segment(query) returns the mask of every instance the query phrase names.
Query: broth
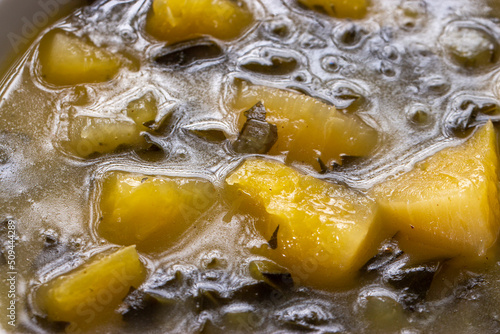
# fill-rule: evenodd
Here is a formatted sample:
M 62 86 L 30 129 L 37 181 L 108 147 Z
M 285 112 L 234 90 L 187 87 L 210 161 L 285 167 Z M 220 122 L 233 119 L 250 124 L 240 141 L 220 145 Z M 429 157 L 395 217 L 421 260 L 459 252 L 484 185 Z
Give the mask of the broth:
M 406 264 L 407 258 L 398 258 L 398 247 L 390 241 L 350 287 L 329 292 L 298 285 L 272 289 L 254 280 L 248 272 L 249 262 L 265 259 L 251 250 L 265 242 L 252 225 L 253 217 L 237 212 L 224 196 L 225 178 L 250 155 L 234 153 L 231 144 L 241 131 L 228 103 L 234 95 L 234 82 L 246 81 L 253 84 L 301 92 L 332 105 L 347 115 L 354 115 L 379 132 L 379 141 L 371 153 L 363 158 L 347 159 L 318 173 L 318 166 L 296 162 L 291 165 L 301 172 L 332 183 L 346 185 L 364 195 L 376 184 L 412 169 L 415 164 L 441 150 L 465 142 L 474 126 L 498 119 L 499 103 L 498 68 L 500 7 L 494 0 L 426 1 L 372 0 L 366 17 L 357 20 L 339 19 L 302 7 L 292 0 L 245 1 L 256 20 L 240 37 L 227 41 L 206 38 L 168 46 L 145 33 L 144 25 L 151 2 L 107 0 L 87 6 L 45 30 L 26 53 L 22 55 L 1 82 L 0 123 L 0 217 L 4 222 L 0 235 L 6 245 L 9 220 L 17 232 L 15 268 L 8 269 L 7 261 L 1 262 L 3 281 L 10 271 L 16 271 L 16 328 L 1 320 L 6 331 L 43 333 L 64 330 L 64 325 L 48 322 L 34 299 L 38 286 L 88 261 L 89 257 L 115 246 L 97 233 L 104 176 L 113 171 L 201 179 L 214 183 L 218 199 L 174 245 L 159 252 L 139 252 L 148 270 L 148 279 L 138 291 L 156 296 L 161 302 L 156 307 L 118 313 L 92 332 L 194 333 L 231 332 L 394 332 L 415 333 L 442 332 L 473 333 L 496 332 L 500 329 L 500 270 L 495 256 L 458 266 L 453 262 L 426 263 L 400 280 L 390 275 Z M 84 157 L 67 148 L 68 130 L 74 117 L 121 113 L 132 102 L 151 92 L 158 104 L 158 132 L 145 135 L 157 150 L 128 149 Z M 128 61 L 112 81 L 64 86 L 49 84 L 42 78 L 39 64 L 40 40 L 50 31 L 59 29 L 88 38 L 96 45 L 121 54 Z M 479 40 L 489 44 L 490 57 L 478 55 L 478 63 L 470 64 L 458 56 L 455 47 Z M 0 287 L 0 304 L 5 311 L 9 302 L 9 286 L 3 283 Z

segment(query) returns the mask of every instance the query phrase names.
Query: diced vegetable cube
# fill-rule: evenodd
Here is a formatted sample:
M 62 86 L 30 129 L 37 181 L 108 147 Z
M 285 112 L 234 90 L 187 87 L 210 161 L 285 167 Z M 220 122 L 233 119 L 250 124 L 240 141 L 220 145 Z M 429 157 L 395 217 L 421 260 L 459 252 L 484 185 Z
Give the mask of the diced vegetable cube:
M 113 152 L 119 147 L 130 147 L 143 148 L 148 145 L 144 138 L 140 135 L 140 131 L 134 122 L 127 120 L 119 120 L 111 118 L 103 118 L 83 116 L 74 118 L 68 131 L 69 141 L 67 144 L 71 151 L 81 157 L 87 157 L 92 154 L 97 153 L 103 154 Z
M 369 154 L 378 143 L 378 134 L 376 130 L 367 125 L 355 116 L 348 116 L 337 111 L 335 107 L 303 94 L 269 87 L 248 85 L 244 82 L 240 82 L 235 96 L 228 107 L 239 114 L 239 126 L 241 130 L 246 120 L 244 113 L 259 102 L 264 104 L 266 111 L 266 121 L 277 126 L 278 139 L 269 152 L 272 155 L 285 154 L 287 162 L 304 162 L 320 169 L 318 158 L 328 165 L 334 162 L 341 164 L 341 155 L 362 156 Z
M 58 277 L 41 286 L 36 295 L 39 306 L 47 315 L 50 320 L 68 322 L 88 327 L 97 322 L 105 320 L 122 301 L 132 288 L 138 288 L 146 278 L 147 271 L 141 262 L 134 246 L 130 246 L 106 255 L 98 255 L 88 263 L 67 274 Z
M 239 1 L 227 0 L 154 0 L 149 12 L 146 25 L 147 32 L 157 39 L 168 42 L 169 44 L 198 37 L 205 35 L 209 35 L 224 40 L 229 40 L 238 37 L 250 24 L 253 20 L 252 15 Z
M 113 172 L 104 180 L 100 202 L 100 208 L 102 217 L 98 229 L 99 235 L 114 243 L 124 245 L 136 244 L 139 250 L 150 252 L 164 250 L 178 241 L 183 234 L 192 226 L 200 216 L 212 206 L 216 198 L 214 186 L 210 182 L 196 179 L 174 178 L 159 176 L 149 176 L 119 172 Z
M 56 31 L 46 35 L 41 41 L 39 49 L 39 55 L 42 77 L 48 82 L 57 85 L 73 85 L 83 83 L 91 83 L 104 82 L 113 78 L 118 72 L 122 64 L 122 58 L 92 44 L 71 34 L 60 31 Z
M 498 196 L 498 162 L 495 131 L 491 121 L 475 133 L 473 137 L 461 145 L 445 149 L 417 164 L 413 170 L 395 179 L 389 180 L 375 188 L 374 195 L 378 200 L 384 219 L 399 231 L 400 242 L 403 250 L 418 256 L 426 257 L 481 256 L 494 244 L 498 234 L 500 221 L 500 208 Z
M 149 145 L 141 134 L 141 132 L 150 130 L 146 125 L 154 122 L 158 111 L 156 101 L 153 94 L 149 93 L 138 99 L 130 102 L 127 108 L 127 112 L 128 118 L 115 115 L 115 118 L 105 117 L 78 116 L 71 119 L 68 131 L 68 136 L 69 140 L 66 144 L 70 151 L 81 157 L 87 157 L 92 154 L 99 153 L 99 154 L 110 153 L 120 148 L 128 148 L 132 147 L 136 149 L 147 148 Z
M 367 0 L 297 0 L 303 5 L 315 10 L 322 11 L 326 12 L 328 15 L 340 18 L 347 18 L 358 19 L 364 17 L 367 11 Z
M 295 282 L 320 288 L 331 288 L 351 283 L 353 277 L 361 266 L 371 257 L 377 253 L 377 249 L 381 241 L 391 233 L 381 228 L 375 203 L 366 197 L 342 185 L 331 184 L 312 177 L 300 174 L 291 168 L 280 163 L 260 160 L 249 160 L 225 180 L 231 189 L 244 193 L 246 198 L 250 198 L 251 207 L 248 211 L 259 218 L 256 222 L 256 228 L 269 243 L 269 249 L 266 255 L 289 270 Z
M 127 116 L 129 117 L 136 123 L 140 130 L 144 131 L 148 130 L 147 124 L 154 122 L 158 111 L 156 97 L 155 99 L 154 95 L 150 92 L 140 98 L 132 101 L 128 104 L 127 109 Z

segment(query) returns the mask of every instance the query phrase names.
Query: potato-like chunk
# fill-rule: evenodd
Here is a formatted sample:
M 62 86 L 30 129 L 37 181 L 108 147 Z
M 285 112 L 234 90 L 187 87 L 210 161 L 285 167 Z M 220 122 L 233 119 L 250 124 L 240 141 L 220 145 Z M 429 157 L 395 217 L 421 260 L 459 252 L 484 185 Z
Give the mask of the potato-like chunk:
M 475 133 L 472 138 L 459 146 L 447 148 L 417 164 L 413 170 L 397 178 L 385 182 L 374 189 L 374 195 L 378 200 L 384 219 L 399 231 L 401 248 L 417 257 L 426 257 L 478 256 L 483 255 L 495 242 L 499 230 L 500 218 L 500 209 L 498 197 L 498 162 L 495 131 L 491 121 Z
M 119 147 L 125 147 L 144 148 L 148 145 L 144 138 L 140 136 L 140 132 L 134 122 L 127 120 L 118 120 L 110 118 L 103 118 L 82 116 L 75 118 L 70 126 L 68 133 L 70 139 L 67 144 L 72 152 L 81 157 L 87 157 L 95 153 L 103 154 L 113 152 Z
M 367 0 L 298 0 L 301 4 L 312 9 L 323 11 L 329 15 L 334 17 L 343 18 L 348 18 L 357 19 L 361 18 L 365 16 L 367 11 Z
M 327 183 L 310 176 L 303 175 L 280 163 L 261 160 L 248 160 L 225 180 L 230 188 L 231 199 L 236 198 L 231 190 L 244 193 L 244 198 L 249 199 L 252 206 L 250 213 L 257 216 L 256 228 L 269 243 L 268 256 L 289 270 L 295 282 L 306 285 L 326 289 L 349 284 L 360 267 L 371 257 L 377 253 L 377 248 L 384 237 L 390 236 L 390 232 L 381 229 L 376 206 L 373 201 L 345 186 Z
M 112 172 L 104 180 L 100 202 L 101 219 L 98 228 L 99 235 L 116 244 L 127 245 L 135 244 L 139 250 L 151 252 L 164 250 L 178 241 L 183 234 L 192 226 L 201 215 L 211 207 L 216 198 L 214 186 L 210 182 L 197 179 L 173 178 L 161 176 L 149 176 L 119 172 Z
M 206 35 L 209 35 L 224 40 L 229 40 L 238 37 L 250 24 L 253 20 L 252 14 L 238 1 L 228 0 L 154 0 L 147 17 L 146 28 L 147 32 L 157 39 L 168 42 L 170 44 Z
M 91 83 L 104 82 L 113 78 L 118 72 L 122 64 L 122 58 L 96 46 L 73 35 L 62 31 L 56 31 L 48 34 L 42 39 L 39 49 L 39 56 L 41 68 L 41 74 L 46 81 L 52 84 L 59 85 L 72 85 L 84 83 Z
M 303 162 L 311 165 L 319 169 L 318 157 L 328 166 L 334 162 L 341 164 L 341 155 L 364 156 L 370 153 L 378 143 L 378 132 L 366 124 L 357 117 L 340 113 L 336 108 L 309 96 L 295 92 L 268 87 L 250 85 L 245 82 L 238 82 L 237 91 L 229 106 L 234 112 L 239 113 L 239 128 L 241 129 L 246 120 L 244 112 L 252 107 L 258 102 L 262 102 L 267 112 L 266 121 L 277 126 L 278 139 L 269 152 L 272 155 L 286 155 L 286 162 Z
M 77 116 L 71 119 L 68 129 L 68 135 L 69 141 L 64 144 L 70 151 L 80 157 L 85 158 L 93 154 L 102 154 L 114 152 L 119 148 L 129 148 L 140 149 L 147 148 L 149 145 L 141 134 L 141 132 L 150 130 L 146 125 L 149 123 L 154 123 L 158 111 L 156 99 L 149 93 L 136 100 L 131 101 L 128 105 L 126 110 L 127 116 L 117 115 L 114 118 L 110 117 L 101 117 Z
M 98 255 L 88 263 L 67 274 L 58 277 L 41 286 L 37 292 L 36 297 L 38 304 L 51 321 L 60 321 L 69 322 L 82 327 L 89 327 L 101 321 L 105 321 L 128 293 L 131 287 L 138 288 L 146 278 L 147 270 L 141 262 L 134 246 L 130 246 L 106 255 Z
M 150 91 L 140 98 L 132 101 L 128 104 L 127 109 L 127 116 L 133 120 L 136 124 L 138 126 L 138 130 L 144 131 L 148 130 L 147 124 L 154 122 L 158 112 L 157 101 L 153 94 Z

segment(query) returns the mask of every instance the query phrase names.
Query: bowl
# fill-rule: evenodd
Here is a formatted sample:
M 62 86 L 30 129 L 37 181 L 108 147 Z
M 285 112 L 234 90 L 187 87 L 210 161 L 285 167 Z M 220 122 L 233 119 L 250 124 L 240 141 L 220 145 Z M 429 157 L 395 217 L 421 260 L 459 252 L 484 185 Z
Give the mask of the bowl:
M 48 25 L 66 15 L 76 8 L 89 3 L 91 1 L 79 0 L 0 0 L 0 46 L 0 70 L 5 70 L 14 59 L 16 55 L 23 51 L 30 45 L 32 40 Z

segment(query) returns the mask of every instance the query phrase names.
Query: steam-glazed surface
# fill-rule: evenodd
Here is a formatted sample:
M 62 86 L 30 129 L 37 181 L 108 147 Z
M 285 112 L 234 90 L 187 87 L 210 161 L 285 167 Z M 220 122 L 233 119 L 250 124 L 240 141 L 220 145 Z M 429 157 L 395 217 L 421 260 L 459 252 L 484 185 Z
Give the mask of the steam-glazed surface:
M 8 226 L 16 226 L 17 327 L 13 328 L 2 318 L 1 326 L 8 331 L 43 333 L 64 330 L 66 324 L 51 322 L 35 298 L 40 287 L 63 274 L 74 273 L 95 254 L 116 250 L 115 238 L 99 234 L 104 210 L 101 197 L 109 193 L 105 182 L 113 174 L 143 185 L 145 202 L 159 192 L 153 185 L 164 179 L 179 187 L 187 208 L 176 211 L 179 221 L 191 220 L 190 226 L 181 226 L 167 245 L 142 245 L 137 248 L 141 264 L 148 273 L 143 285 L 129 295 L 108 320 L 92 325 L 90 332 L 153 333 L 284 332 L 315 331 L 319 332 L 492 333 L 500 329 L 500 275 L 496 244 L 480 258 L 438 259 L 417 263 L 391 239 L 379 247 L 379 254 L 358 270 L 349 287 L 328 291 L 290 282 L 290 271 L 268 261 L 261 251 L 280 239 L 265 239 L 254 226 L 258 218 L 241 209 L 247 204 L 228 193 L 224 180 L 253 153 L 236 153 L 233 146 L 246 119 L 235 106 L 240 84 L 270 88 L 269 99 L 305 94 L 303 99 L 339 114 L 349 126 L 342 140 L 356 147 L 356 128 L 365 135 L 361 148 L 347 152 L 312 143 L 317 138 L 333 138 L 317 130 L 309 137 L 306 118 L 297 117 L 301 139 L 279 147 L 307 147 L 290 157 L 287 150 L 275 149 L 257 157 L 284 162 L 301 173 L 339 186 L 370 204 L 377 199 L 369 191 L 378 184 L 412 170 L 415 164 L 446 148 L 464 144 L 476 127 L 500 119 L 500 75 L 499 71 L 500 5 L 494 0 L 387 0 L 355 1 L 368 8 L 338 13 L 321 7 L 328 1 L 262 0 L 215 0 L 225 13 L 209 13 L 197 23 L 152 29 L 151 1 L 97 1 L 45 30 L 5 77 L 0 87 L 0 241 L 4 244 L 0 258 L 2 281 L 8 271 Z M 60 48 L 48 60 L 46 50 L 56 35 L 77 49 Z M 0 305 L 4 311 L 10 301 L 7 284 L 0 284 Z M 177 21 L 205 13 L 199 9 L 174 15 Z M 301 272 L 314 273 L 314 261 L 299 263 Z M 232 31 L 204 28 L 224 16 L 223 27 Z M 329 134 L 328 121 L 324 127 L 311 115 L 315 128 Z M 128 246 L 141 231 L 133 230 L 134 235 L 116 243 Z M 157 1 L 159 14 L 167 16 L 166 1 Z M 318 147 L 335 151 L 322 161 Z M 82 65 L 79 50 L 93 60 Z M 196 0 L 197 6 L 208 6 L 210 1 Z M 151 230 L 148 238 L 161 243 Z M 70 58 L 70 67 L 57 66 Z M 275 122 L 279 143 L 280 123 Z M 262 129 L 273 128 L 261 120 Z M 273 101 L 277 109 L 285 103 Z M 149 211 L 140 216 L 157 216 Z M 90 64 L 92 71 L 80 70 Z M 164 227 L 153 230 L 166 233 Z

